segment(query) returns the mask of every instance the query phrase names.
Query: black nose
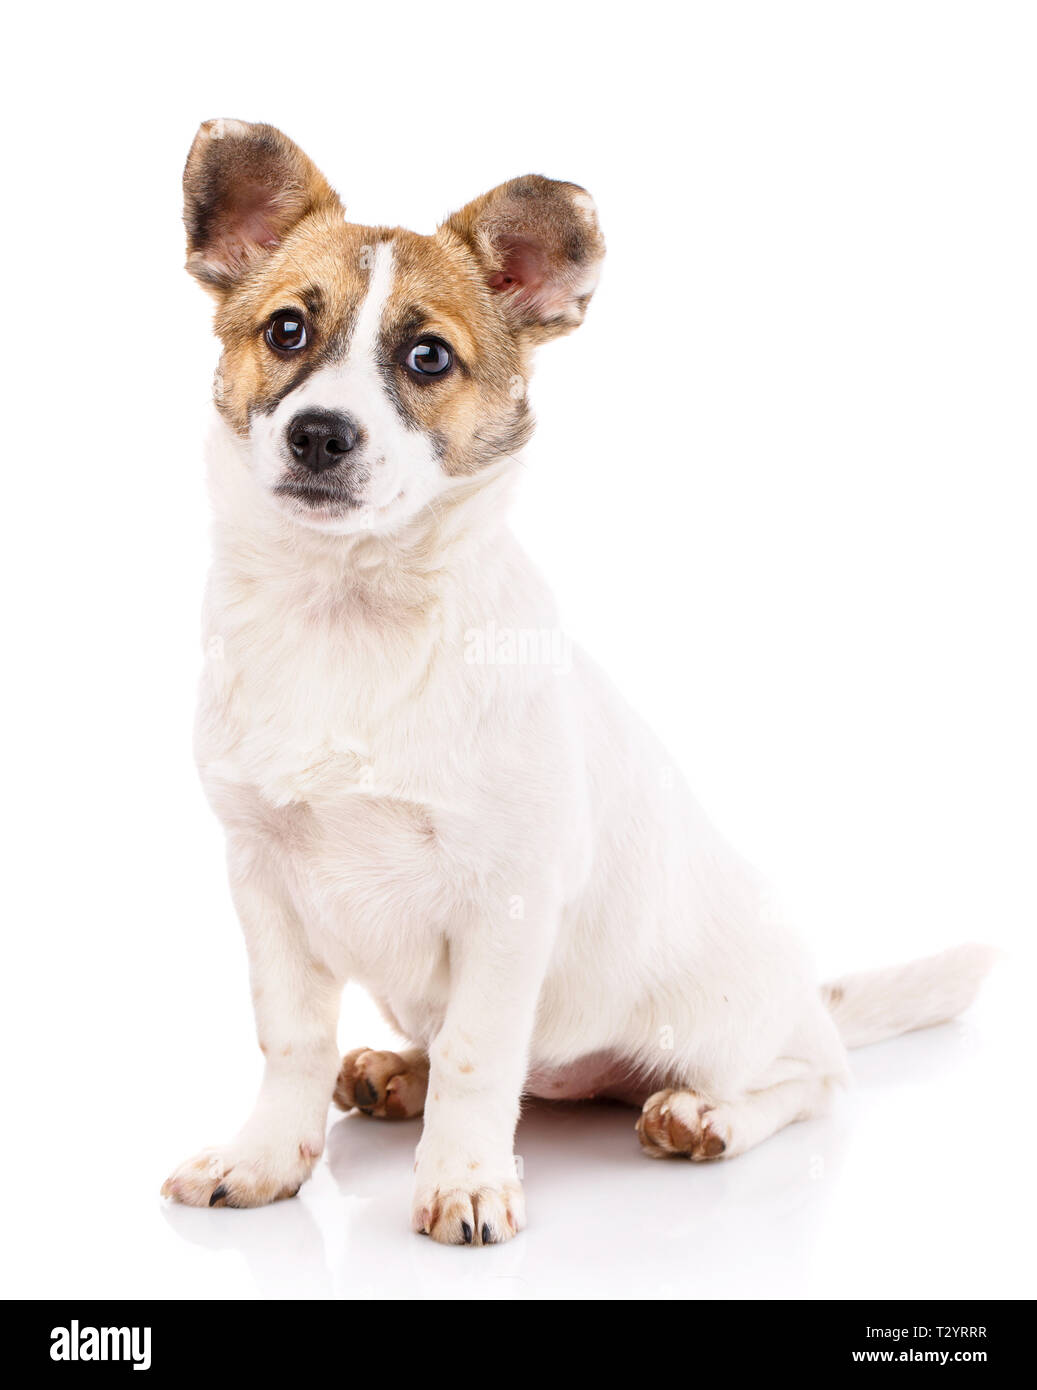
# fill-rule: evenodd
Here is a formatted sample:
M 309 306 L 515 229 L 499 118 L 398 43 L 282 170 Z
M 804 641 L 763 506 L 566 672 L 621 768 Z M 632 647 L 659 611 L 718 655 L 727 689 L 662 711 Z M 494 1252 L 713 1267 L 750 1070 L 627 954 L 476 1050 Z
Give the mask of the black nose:
M 299 414 L 290 422 L 287 432 L 288 446 L 294 458 L 314 472 L 321 472 L 337 466 L 355 447 L 359 433 L 355 424 L 344 414 L 327 411 L 312 411 Z

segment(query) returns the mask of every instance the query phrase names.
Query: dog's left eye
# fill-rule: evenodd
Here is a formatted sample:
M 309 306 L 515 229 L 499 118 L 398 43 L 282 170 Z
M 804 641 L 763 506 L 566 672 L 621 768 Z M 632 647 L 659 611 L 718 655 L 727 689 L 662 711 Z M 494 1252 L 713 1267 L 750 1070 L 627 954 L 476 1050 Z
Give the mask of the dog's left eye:
M 306 346 L 307 336 L 305 323 L 299 315 L 290 311 L 282 311 L 272 316 L 266 331 L 266 341 L 276 352 L 295 352 Z
M 431 337 L 420 340 L 412 346 L 406 357 L 406 365 L 411 372 L 423 376 L 438 376 L 444 374 L 452 365 L 452 356 L 449 348 L 441 340 Z

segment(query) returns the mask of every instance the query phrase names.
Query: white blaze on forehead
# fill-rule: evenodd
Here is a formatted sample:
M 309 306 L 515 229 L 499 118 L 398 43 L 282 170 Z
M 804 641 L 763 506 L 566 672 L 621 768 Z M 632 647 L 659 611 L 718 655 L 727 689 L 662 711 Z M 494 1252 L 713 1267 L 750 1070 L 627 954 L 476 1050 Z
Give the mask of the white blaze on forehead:
M 391 242 L 380 242 L 374 249 L 367 289 L 359 308 L 343 359 L 316 371 L 295 391 L 287 396 L 276 413 L 287 407 L 293 416 L 300 408 L 311 407 L 343 410 L 352 416 L 356 424 L 371 438 L 374 425 L 384 421 L 383 405 L 388 405 L 399 426 L 403 423 L 388 397 L 379 368 L 379 341 L 385 308 L 391 293 L 394 275 L 394 254 Z
M 380 242 L 374 249 L 374 255 L 366 294 L 361 306 L 349 344 L 348 357 L 350 361 L 366 358 L 375 366 L 377 345 L 383 313 L 392 288 L 394 273 L 394 252 L 390 242 Z

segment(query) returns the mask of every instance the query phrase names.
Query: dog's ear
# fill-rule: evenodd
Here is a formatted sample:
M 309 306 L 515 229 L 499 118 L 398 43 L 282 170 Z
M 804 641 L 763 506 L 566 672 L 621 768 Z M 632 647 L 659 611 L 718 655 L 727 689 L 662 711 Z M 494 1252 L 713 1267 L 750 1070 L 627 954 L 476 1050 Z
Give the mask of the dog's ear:
M 342 209 L 337 196 L 308 157 L 275 127 L 232 120 L 212 120 L 202 124 L 191 147 L 184 173 L 184 214 L 188 246 L 187 270 L 206 286 L 219 293 L 234 285 L 274 248 L 303 216 L 325 205 Z
M 478 259 L 487 286 L 497 296 L 514 329 L 532 342 L 542 341 L 570 331 L 581 323 L 598 278 L 605 249 L 591 195 L 577 185 L 532 175 L 506 182 L 460 210 L 443 224 L 443 228 L 461 237 Z

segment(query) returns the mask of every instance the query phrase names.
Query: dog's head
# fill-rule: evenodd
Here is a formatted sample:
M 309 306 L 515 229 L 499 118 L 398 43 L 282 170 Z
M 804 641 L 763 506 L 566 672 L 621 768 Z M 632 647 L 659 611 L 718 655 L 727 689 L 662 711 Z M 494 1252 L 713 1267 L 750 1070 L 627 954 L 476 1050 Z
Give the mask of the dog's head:
M 531 346 L 578 326 L 595 285 L 604 249 L 592 200 L 579 186 L 530 175 L 501 185 L 449 218 L 433 235 L 349 224 L 337 194 L 303 152 L 274 127 L 224 120 L 204 123 L 193 144 L 184 175 L 188 268 L 217 298 L 216 328 L 224 347 L 216 384 L 216 405 L 247 447 L 255 481 L 286 514 L 302 524 L 332 532 L 390 531 L 413 516 L 460 476 L 471 475 L 522 445 L 532 429 L 525 388 Z

